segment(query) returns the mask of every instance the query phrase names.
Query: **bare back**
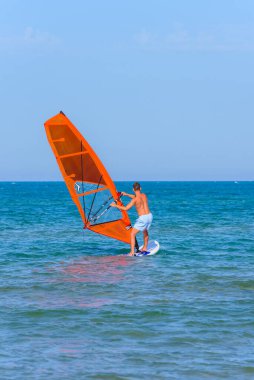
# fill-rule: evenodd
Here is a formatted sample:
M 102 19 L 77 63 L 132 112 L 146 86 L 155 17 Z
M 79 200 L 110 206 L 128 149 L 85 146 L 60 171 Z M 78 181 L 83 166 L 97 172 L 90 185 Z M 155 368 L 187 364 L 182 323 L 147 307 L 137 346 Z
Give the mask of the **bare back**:
M 136 194 L 135 200 L 135 204 L 137 212 L 139 216 L 145 215 L 150 213 L 150 211 L 148 205 L 148 201 L 147 196 L 143 193 L 138 193 L 140 194 Z

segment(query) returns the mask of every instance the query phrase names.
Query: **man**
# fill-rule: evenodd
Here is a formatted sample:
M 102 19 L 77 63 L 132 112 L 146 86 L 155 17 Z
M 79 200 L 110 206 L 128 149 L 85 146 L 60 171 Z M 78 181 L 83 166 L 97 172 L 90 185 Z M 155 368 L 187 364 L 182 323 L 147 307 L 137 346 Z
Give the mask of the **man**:
M 141 185 L 136 181 L 133 185 L 133 190 L 136 195 L 128 194 L 122 191 L 122 195 L 130 197 L 132 199 L 127 206 L 120 206 L 115 203 L 111 203 L 111 207 L 117 207 L 118 209 L 127 211 L 128 210 L 135 205 L 137 212 L 139 216 L 134 225 L 131 232 L 131 251 L 128 255 L 135 255 L 135 241 L 137 233 L 141 231 L 143 232 L 144 242 L 143 246 L 142 251 L 146 251 L 149 238 L 148 231 L 151 225 L 153 217 L 149 209 L 147 196 L 143 193 L 141 193 Z

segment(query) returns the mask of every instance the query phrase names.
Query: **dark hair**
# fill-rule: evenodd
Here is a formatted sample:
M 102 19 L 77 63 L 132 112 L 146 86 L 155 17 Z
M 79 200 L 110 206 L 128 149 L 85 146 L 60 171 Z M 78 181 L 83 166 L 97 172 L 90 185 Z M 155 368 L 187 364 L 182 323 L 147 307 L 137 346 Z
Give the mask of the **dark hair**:
M 133 185 L 134 192 L 135 191 L 140 190 L 141 187 L 139 183 L 137 182 L 136 181 Z

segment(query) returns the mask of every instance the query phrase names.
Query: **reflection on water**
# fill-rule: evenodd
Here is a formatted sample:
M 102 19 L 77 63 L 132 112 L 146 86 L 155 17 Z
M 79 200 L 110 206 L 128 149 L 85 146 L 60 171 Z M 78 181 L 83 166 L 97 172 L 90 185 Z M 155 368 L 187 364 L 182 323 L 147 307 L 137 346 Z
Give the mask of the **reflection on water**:
M 66 263 L 59 267 L 59 264 L 56 270 L 63 275 L 62 279 L 66 282 L 98 283 L 101 284 L 113 284 L 117 283 L 122 280 L 125 273 L 125 268 L 135 263 L 127 256 L 122 256 L 90 257 L 79 260 L 72 261 L 71 263 Z
M 60 262 L 56 265 L 52 265 L 41 271 L 43 282 L 48 283 L 48 292 L 40 295 L 33 304 L 40 308 L 60 309 L 83 308 L 96 308 L 114 303 L 113 298 L 108 296 L 114 287 L 122 282 L 125 276 L 128 272 L 128 268 L 135 264 L 135 260 L 126 255 L 121 255 L 117 256 L 107 256 L 85 257 L 75 260 Z M 61 297 L 59 297 L 59 287 L 63 289 L 61 293 Z M 49 281 L 48 274 L 51 275 Z M 57 284 L 58 288 L 54 288 Z

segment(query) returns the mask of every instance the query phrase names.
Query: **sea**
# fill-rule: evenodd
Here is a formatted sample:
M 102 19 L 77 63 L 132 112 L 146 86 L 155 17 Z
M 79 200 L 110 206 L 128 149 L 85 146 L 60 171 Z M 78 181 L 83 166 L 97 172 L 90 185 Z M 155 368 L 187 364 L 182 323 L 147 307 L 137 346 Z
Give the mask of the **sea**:
M 254 379 L 254 182 L 141 182 L 142 188 L 147 195 L 154 218 L 149 237 L 159 241 L 161 249 L 154 257 L 128 257 L 129 247 L 124 243 L 84 230 L 78 211 L 73 203 L 63 182 L 0 182 L 0 380 L 60 380 L 105 379 L 109 380 L 140 379 L 195 379 Z M 117 190 L 132 192 L 132 182 L 116 182 Z M 136 219 L 135 210 L 131 210 L 130 215 L 132 222 Z M 140 244 L 143 236 L 138 236 Z

